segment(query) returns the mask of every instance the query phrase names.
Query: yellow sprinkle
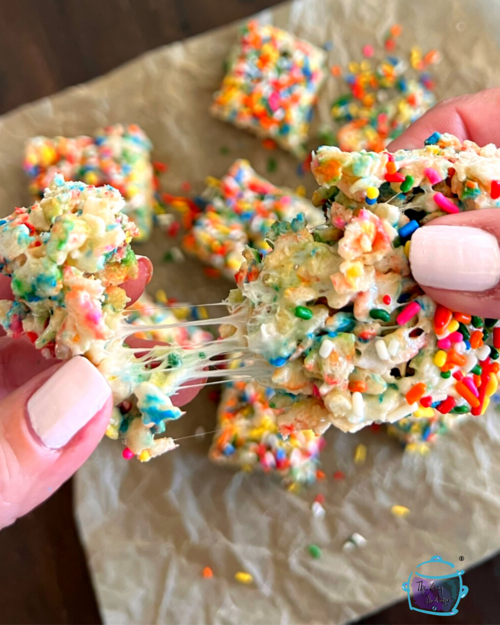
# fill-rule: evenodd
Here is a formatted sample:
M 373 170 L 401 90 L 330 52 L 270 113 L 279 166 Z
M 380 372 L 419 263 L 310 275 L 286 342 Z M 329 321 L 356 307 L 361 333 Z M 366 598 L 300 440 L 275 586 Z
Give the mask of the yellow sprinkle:
M 298 185 L 296 189 L 296 194 L 302 197 L 305 197 L 306 195 L 306 189 L 304 185 Z
M 485 393 L 488 398 L 495 394 L 498 388 L 498 380 L 496 376 L 492 375 L 491 375 L 487 384 Z
M 394 516 L 401 517 L 405 517 L 410 513 L 410 509 L 404 506 L 397 505 L 393 505 L 395 506 L 392 506 L 391 511 Z
M 158 303 L 165 304 L 169 301 L 168 300 L 166 293 L 163 289 L 158 289 L 155 296 Z
M 408 240 L 405 244 L 404 248 L 404 252 L 407 258 L 411 257 L 410 256 L 410 251 L 411 241 Z
M 449 322 L 449 323 L 447 327 L 446 326 L 446 331 L 450 333 L 450 334 L 458 330 L 459 326 L 459 322 L 457 320 L 453 319 Z
M 484 399 L 483 404 L 481 411 L 480 416 L 484 415 L 488 407 L 490 402 L 490 399 L 487 395 Z
M 207 319 L 208 317 L 208 313 L 205 307 L 201 306 L 199 307 L 198 308 L 198 312 L 202 320 L 203 319 Z
M 433 361 L 436 366 L 440 368 L 445 364 L 447 359 L 447 355 L 445 351 L 441 350 L 439 350 L 435 355 Z
M 117 440 L 118 438 L 118 430 L 115 426 L 109 425 L 106 431 L 106 436 L 113 440 Z
M 355 464 L 360 465 L 364 464 L 366 460 L 367 453 L 367 449 L 365 445 L 361 444 L 357 445 L 357 446 L 355 450 L 354 459 Z
M 147 462 L 149 461 L 151 457 L 148 451 L 147 450 L 143 450 L 140 454 L 139 456 L 139 460 L 142 462 Z
M 215 177 L 207 176 L 205 179 L 205 184 L 206 182 L 207 186 L 218 186 L 220 185 L 220 181 L 216 178 Z
M 368 187 L 366 190 L 366 196 L 370 199 L 376 199 L 379 195 L 379 190 L 375 187 Z
M 434 415 L 434 410 L 431 406 L 426 408 L 422 407 L 416 410 L 413 414 L 414 417 L 419 418 L 432 418 Z
M 240 571 L 235 574 L 235 580 L 243 584 L 251 584 L 253 581 L 253 577 L 250 573 L 242 572 Z

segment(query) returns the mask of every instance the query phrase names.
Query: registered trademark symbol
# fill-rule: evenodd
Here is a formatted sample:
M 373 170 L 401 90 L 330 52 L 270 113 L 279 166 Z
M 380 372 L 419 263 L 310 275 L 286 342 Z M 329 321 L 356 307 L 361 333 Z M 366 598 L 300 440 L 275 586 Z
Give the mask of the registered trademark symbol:
M 462 561 L 464 560 L 464 556 L 460 555 L 462 556 L 459 556 L 459 560 Z

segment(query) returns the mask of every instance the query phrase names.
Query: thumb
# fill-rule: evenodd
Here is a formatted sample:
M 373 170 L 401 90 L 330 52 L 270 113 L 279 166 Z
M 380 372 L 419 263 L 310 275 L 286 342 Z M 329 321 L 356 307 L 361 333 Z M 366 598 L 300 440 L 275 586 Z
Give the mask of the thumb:
M 416 230 L 411 238 L 410 257 L 411 270 L 414 278 L 431 298 L 454 311 L 489 318 L 500 318 L 500 250 L 498 241 L 500 240 L 500 211 L 496 209 L 483 209 L 446 216 L 433 220 L 430 224 Z
M 47 498 L 77 470 L 90 455 L 101 439 L 109 422 L 112 406 L 110 387 L 95 367 L 84 357 L 76 357 L 61 365 L 56 365 L 41 373 L 0 401 L 0 529 L 12 523 Z

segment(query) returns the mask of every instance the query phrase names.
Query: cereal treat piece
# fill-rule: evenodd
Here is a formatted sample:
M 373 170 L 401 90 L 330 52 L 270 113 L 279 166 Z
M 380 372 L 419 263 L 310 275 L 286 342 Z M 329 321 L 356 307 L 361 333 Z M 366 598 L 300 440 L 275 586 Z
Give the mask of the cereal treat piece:
M 201 198 L 205 207 L 195 220 L 192 230 L 184 239 L 184 249 L 195 254 L 203 261 L 222 271 L 224 275 L 232 279 L 243 261 L 243 252 L 246 245 L 265 253 L 271 249 L 266 241 L 266 234 L 272 224 L 277 220 L 290 221 L 300 213 L 304 213 L 310 225 L 314 226 L 324 222 L 323 214 L 307 200 L 286 189 L 277 187 L 257 174 L 246 160 L 236 160 L 222 180 L 210 179 L 208 187 Z
M 179 325 L 179 321 L 191 322 L 198 319 L 197 307 L 181 306 L 172 308 L 167 305 L 168 301 L 164 304 L 152 300 L 147 294 L 143 294 L 131 307 L 127 309 L 126 322 L 138 328 L 134 336 L 141 339 L 158 341 L 183 346 L 195 346 L 203 344 L 213 339 L 212 334 L 195 325 Z
M 388 434 L 395 437 L 403 444 L 405 451 L 415 453 L 425 454 L 429 452 L 433 444 L 443 435 L 458 424 L 468 419 L 469 408 L 465 405 L 463 410 L 467 409 L 466 413 L 462 415 L 458 414 L 437 414 L 430 418 L 420 417 L 422 418 L 407 417 L 395 423 L 388 426 Z
M 305 156 L 305 144 L 313 108 L 322 82 L 325 76 L 325 52 L 285 31 L 270 25 L 260 25 L 252 21 L 240 31 L 239 40 L 228 60 L 228 70 L 221 87 L 214 95 L 211 111 L 214 116 L 248 130 L 263 138 L 270 138 L 283 148 L 301 157 Z
M 261 470 L 279 475 L 285 484 L 312 484 L 316 479 L 316 473 L 319 462 L 319 453 L 325 443 L 322 437 L 309 430 L 293 433 L 285 440 L 278 430 L 277 419 L 277 411 L 273 410 L 271 398 L 276 391 L 253 382 L 240 381 L 228 385 L 223 393 L 218 411 L 217 432 L 210 451 L 210 457 L 215 463 L 229 465 L 246 471 Z
M 497 386 L 500 328 L 495 320 L 485 320 L 436 305 L 412 279 L 408 258 L 411 238 L 424 223 L 446 213 L 500 207 L 500 151 L 493 144 L 480 148 L 469 140 L 462 143 L 452 135 L 434 133 L 423 148 L 414 151 L 345 153 L 334 147 L 321 147 L 313 157 L 312 171 L 320 186 L 312 201 L 326 210 L 327 224 L 310 231 L 301 217 L 289 224 L 280 222 L 271 227 L 272 251 L 262 258 L 255 250 L 245 252 L 245 260 L 237 276 L 238 289 L 232 291 L 228 302 L 232 311 L 246 317 L 244 331 L 223 325 L 222 336 L 237 335 L 275 367 L 272 379 L 274 387 L 288 391 L 274 403 L 287 409 L 279 418 L 282 433 L 308 428 L 320 433 L 332 423 L 343 431 L 355 431 L 374 422 L 395 422 L 405 417 L 432 419 L 442 415 L 483 414 Z
M 171 439 L 163 436 L 167 421 L 181 417 L 183 411 L 172 405 L 171 398 L 186 379 L 197 379 L 208 364 L 210 354 L 224 351 L 224 342 L 219 342 L 202 350 L 193 345 L 183 347 L 178 344 L 131 348 L 123 341 L 136 332 L 135 326 L 126 324 L 123 312 L 128 300 L 122 283 L 139 275 L 136 258 L 129 244 L 137 229 L 122 211 L 125 202 L 118 191 L 110 186 L 95 187 L 79 182 L 65 182 L 61 175 L 55 175 L 42 200 L 27 208 L 17 208 L 14 213 L 0 221 L 0 271 L 11 279 L 14 301 L 0 300 L 0 323 L 10 337 L 26 337 L 47 356 L 65 359 L 78 355 L 86 356 L 108 380 L 117 408 L 107 433 L 113 437 L 122 436 L 126 444 L 125 457 L 138 456 L 143 461 L 177 446 Z M 157 331 L 156 326 L 142 325 L 142 331 Z M 191 333 L 192 322 L 186 322 Z
M 30 191 L 35 200 L 42 199 L 45 188 L 49 186 L 55 173 L 60 173 L 68 180 L 77 180 L 96 186 L 108 184 L 117 189 L 126 200 L 125 211 L 138 228 L 137 241 L 147 240 L 151 232 L 153 217 L 153 208 L 156 202 L 155 195 L 153 169 L 150 158 L 152 144 L 143 131 L 136 125 L 124 126 L 119 124 L 96 131 L 94 137 L 80 136 L 74 138 L 56 137 L 52 139 L 41 136 L 31 139 L 26 146 L 24 168 L 30 179 Z
M 344 151 L 359 151 L 363 149 L 375 151 L 381 151 L 407 127 L 435 103 L 434 84 L 427 70 L 429 65 L 436 62 L 440 56 L 435 50 L 422 57 L 416 48 L 411 52 L 410 65 L 403 59 L 393 55 L 385 57 L 374 69 L 369 60 L 365 59 L 361 63 L 353 62 L 349 64 L 350 70 L 345 79 L 351 93 L 342 96 L 333 103 L 331 112 L 334 120 L 342 124 L 337 134 L 338 146 Z

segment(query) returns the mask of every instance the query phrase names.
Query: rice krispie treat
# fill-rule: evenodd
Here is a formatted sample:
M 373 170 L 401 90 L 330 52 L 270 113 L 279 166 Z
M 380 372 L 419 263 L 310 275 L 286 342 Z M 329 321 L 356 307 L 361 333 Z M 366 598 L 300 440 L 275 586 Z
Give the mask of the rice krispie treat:
M 324 444 L 323 438 L 310 430 L 293 433 L 285 439 L 279 432 L 277 422 L 278 411 L 273 408 L 272 398 L 274 391 L 257 383 L 241 381 L 229 384 L 225 389 L 218 408 L 217 429 L 210 452 L 210 458 L 218 464 L 227 465 L 247 471 L 260 470 L 279 475 L 285 484 L 309 484 L 315 482 L 319 461 L 319 453 Z
M 254 250 L 245 250 L 245 261 L 236 277 L 238 286 L 229 299 L 230 309 L 245 319 L 242 330 L 222 326 L 223 336 L 239 335 L 251 352 L 260 353 L 274 368 L 271 381 L 276 388 L 287 391 L 274 401 L 279 408 L 287 408 L 279 418 L 282 433 L 311 428 L 319 433 L 332 424 L 344 431 L 356 431 L 374 422 L 392 423 L 409 416 L 431 419 L 440 415 L 483 414 L 497 386 L 500 328 L 495 320 L 483 319 L 437 306 L 412 279 L 409 260 L 411 239 L 422 225 L 441 215 L 484 208 L 497 208 L 500 204 L 500 152 L 493 144 L 481 148 L 472 142 L 434 133 L 422 149 L 389 153 L 345 153 L 334 147 L 321 147 L 313 157 L 312 171 L 320 186 L 312 201 L 327 213 L 327 224 L 310 230 L 302 218 L 274 224 L 269 235 L 273 250 L 264 257 Z
M 50 184 L 56 172 L 62 174 L 66 180 L 77 180 L 96 186 L 109 184 L 120 192 L 126 200 L 125 211 L 136 225 L 138 230 L 135 238 L 139 241 L 147 240 L 151 232 L 153 217 L 153 208 L 156 202 L 155 195 L 153 169 L 150 156 L 152 145 L 145 133 L 135 124 L 125 126 L 118 124 L 95 131 L 94 137 L 82 136 L 71 138 L 61 137 L 49 138 L 41 136 L 32 138 L 27 144 L 23 166 L 30 179 L 29 190 L 35 200 L 41 199 L 45 190 Z
M 227 72 L 220 88 L 214 95 L 211 111 L 214 116 L 250 131 L 262 138 L 270 138 L 283 148 L 301 157 L 305 156 L 305 144 L 314 105 L 325 74 L 325 51 L 283 30 L 270 25 L 261 25 L 253 21 L 241 29 L 237 43 L 229 57 Z
M 290 221 L 300 213 L 304 213 L 310 225 L 314 226 L 325 221 L 322 212 L 305 199 L 284 188 L 277 187 L 257 174 L 246 159 L 236 160 L 222 180 L 210 179 L 208 187 L 201 197 L 203 204 L 203 210 L 196 218 L 192 228 L 184 240 L 184 246 L 186 250 L 195 254 L 204 262 L 222 271 L 223 274 L 232 279 L 243 261 L 243 252 L 247 244 L 265 254 L 271 249 L 266 241 L 266 234 L 272 224 L 277 220 Z

